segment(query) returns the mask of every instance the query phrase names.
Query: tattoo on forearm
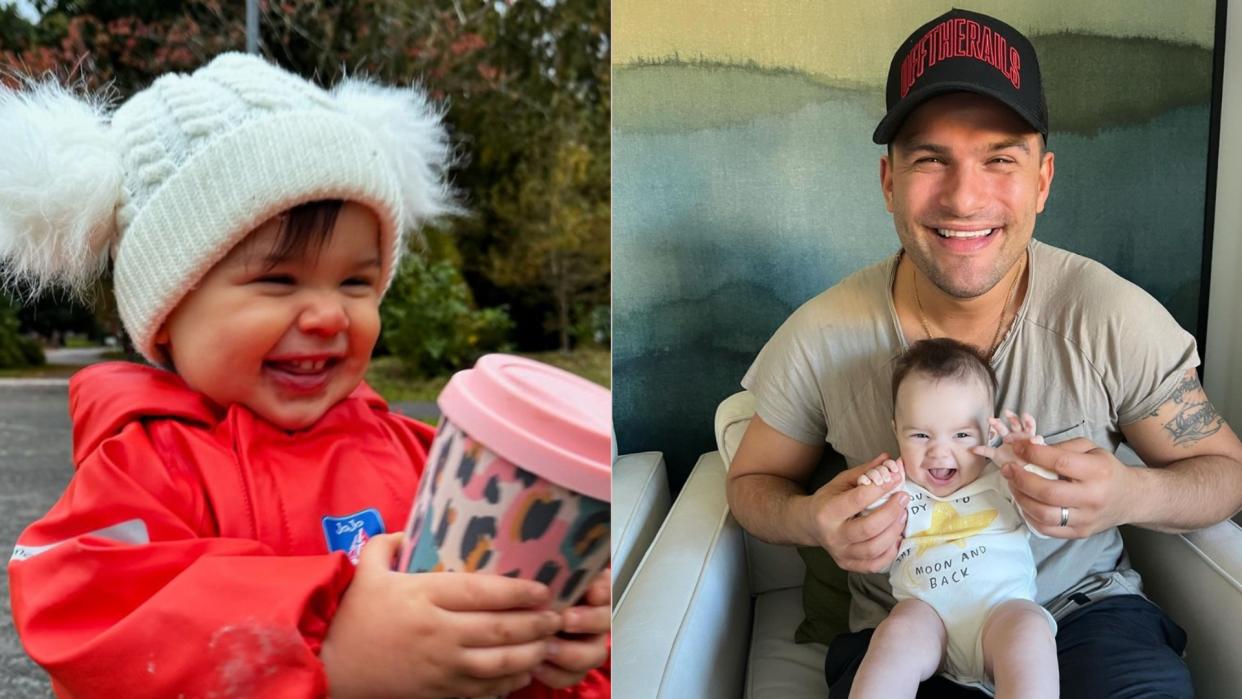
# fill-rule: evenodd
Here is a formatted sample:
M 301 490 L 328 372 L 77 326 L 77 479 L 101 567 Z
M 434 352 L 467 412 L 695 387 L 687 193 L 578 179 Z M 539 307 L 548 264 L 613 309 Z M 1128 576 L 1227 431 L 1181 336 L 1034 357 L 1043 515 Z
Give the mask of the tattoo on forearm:
M 1192 375 L 1184 379 L 1175 390 L 1172 398 L 1176 412 L 1170 421 L 1163 425 L 1172 435 L 1174 444 L 1189 446 L 1218 432 L 1224 424 L 1222 419 L 1203 393 L 1198 378 Z

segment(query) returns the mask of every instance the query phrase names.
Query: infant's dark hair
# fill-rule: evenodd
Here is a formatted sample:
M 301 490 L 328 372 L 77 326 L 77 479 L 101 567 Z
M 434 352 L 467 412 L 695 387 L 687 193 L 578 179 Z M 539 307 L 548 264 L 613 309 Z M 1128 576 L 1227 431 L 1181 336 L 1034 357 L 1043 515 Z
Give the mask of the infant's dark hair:
M 283 213 L 280 225 L 280 232 L 268 257 L 269 269 L 274 266 L 281 260 L 301 257 L 309 252 L 315 258 L 329 238 L 344 202 L 334 199 L 312 201 L 294 207 Z
M 935 380 L 948 378 L 960 380 L 974 378 L 983 383 L 989 394 L 989 398 L 994 401 L 999 386 L 994 370 L 975 348 L 950 338 L 933 338 L 916 342 L 897 359 L 892 378 L 892 394 L 894 406 L 900 385 L 910 374 L 918 374 Z

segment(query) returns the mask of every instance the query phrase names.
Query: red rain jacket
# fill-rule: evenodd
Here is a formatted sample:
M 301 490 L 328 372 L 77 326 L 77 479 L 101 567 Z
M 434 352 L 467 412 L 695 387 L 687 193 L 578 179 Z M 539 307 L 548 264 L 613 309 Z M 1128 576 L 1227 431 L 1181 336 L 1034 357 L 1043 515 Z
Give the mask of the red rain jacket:
M 22 533 L 8 568 L 15 625 L 30 656 L 49 672 L 58 695 L 80 697 L 326 696 L 326 677 L 317 655 L 335 610 L 354 573 L 347 553 L 375 534 L 403 528 L 433 435 L 432 427 L 389 412 L 384 401 L 364 383 L 305 432 L 285 433 L 236 404 L 222 414 L 171 372 L 125 363 L 108 363 L 81 370 L 69 383 L 76 474 L 52 510 Z M 570 690 L 554 691 L 535 683 L 514 697 L 610 697 L 606 668 Z

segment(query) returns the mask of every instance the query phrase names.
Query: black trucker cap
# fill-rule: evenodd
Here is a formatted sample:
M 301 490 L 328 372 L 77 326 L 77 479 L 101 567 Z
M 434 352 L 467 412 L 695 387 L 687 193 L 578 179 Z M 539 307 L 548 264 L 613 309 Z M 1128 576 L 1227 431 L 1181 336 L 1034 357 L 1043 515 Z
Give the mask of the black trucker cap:
M 873 142 L 884 145 L 892 141 L 905 119 L 917 107 L 930 98 L 950 92 L 967 91 L 991 97 L 1011 108 L 1046 139 L 1048 132 L 1048 117 L 1037 58 L 1033 46 L 1022 34 L 1007 24 L 987 15 L 958 9 L 953 9 L 920 27 L 905 40 L 892 59 L 886 85 L 886 114 L 873 133 Z

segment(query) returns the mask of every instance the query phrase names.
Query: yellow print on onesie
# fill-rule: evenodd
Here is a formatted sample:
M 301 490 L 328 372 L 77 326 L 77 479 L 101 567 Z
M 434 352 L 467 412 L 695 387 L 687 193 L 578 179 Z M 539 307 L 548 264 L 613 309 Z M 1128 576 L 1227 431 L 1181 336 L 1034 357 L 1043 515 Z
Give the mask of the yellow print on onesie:
M 989 572 L 985 577 L 992 577 L 996 565 L 1017 564 L 1022 568 L 1031 565 L 1029 549 L 1019 513 L 1003 491 L 998 493 L 992 478 L 986 477 L 942 500 L 908 482 L 905 486 L 911 497 L 906 537 L 899 554 L 893 565 L 902 568 L 897 572 L 908 595 L 918 590 L 937 592 L 969 582 L 979 574 L 971 568 L 983 563 Z

